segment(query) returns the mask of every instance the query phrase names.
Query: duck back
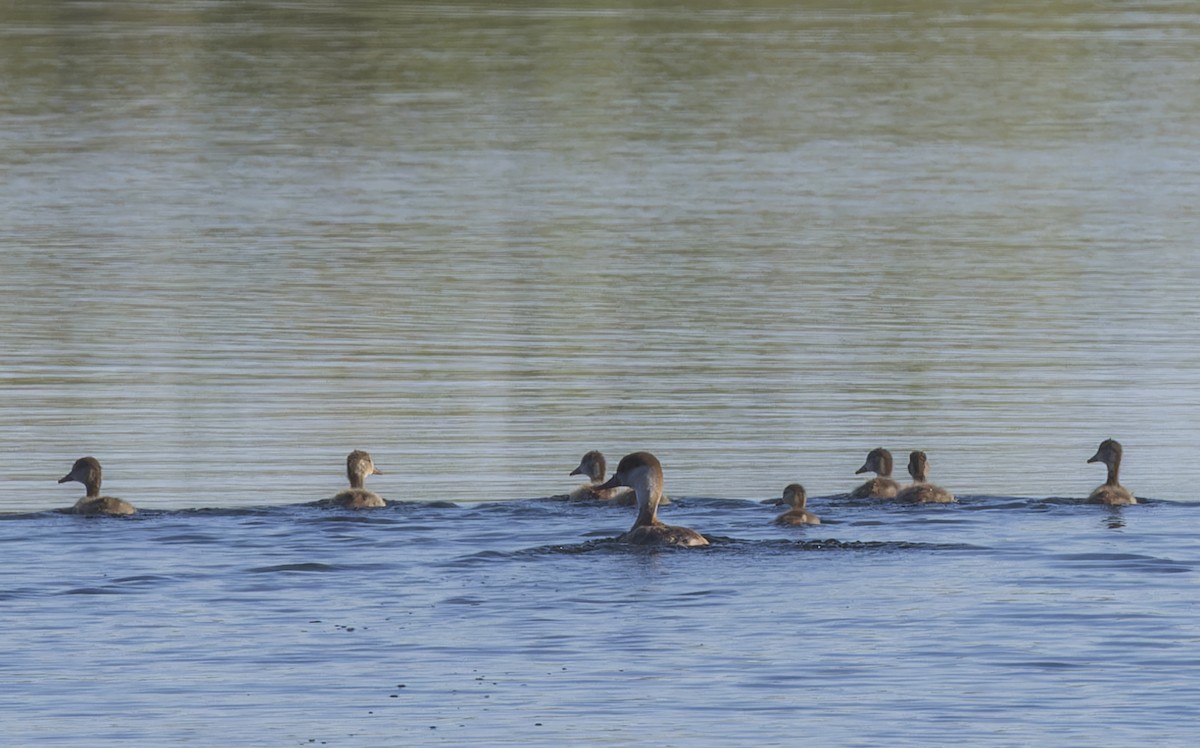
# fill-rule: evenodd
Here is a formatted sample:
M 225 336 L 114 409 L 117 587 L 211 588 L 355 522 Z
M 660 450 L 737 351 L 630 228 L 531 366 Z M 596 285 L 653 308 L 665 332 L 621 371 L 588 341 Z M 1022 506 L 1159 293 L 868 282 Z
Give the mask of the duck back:
M 137 511 L 130 503 L 115 497 L 104 496 L 80 499 L 68 512 L 75 514 L 89 516 L 112 515 L 133 515 Z
M 1114 486 L 1105 484 L 1099 487 L 1092 492 L 1087 501 L 1093 504 L 1116 505 L 1130 505 L 1137 504 L 1137 500 L 1125 487 L 1118 485 Z
M 354 509 L 381 508 L 386 506 L 386 502 L 380 496 L 369 490 L 353 488 L 340 492 L 331 499 L 333 504 L 345 508 Z
M 640 545 L 671 545 L 685 547 L 707 546 L 709 542 L 704 536 L 690 528 L 671 526 L 660 523 L 650 525 L 638 525 L 619 537 L 620 541 Z
M 957 501 L 949 491 L 937 485 L 926 483 L 919 483 L 907 487 L 900 491 L 895 497 L 897 501 L 916 503 L 953 503 Z
M 882 499 L 888 499 L 895 498 L 900 489 L 898 482 L 890 478 L 882 477 L 875 477 L 865 482 L 850 493 L 849 497 L 853 499 L 863 499 L 867 498 Z
M 775 517 L 774 524 L 782 525 L 814 525 L 821 524 L 819 517 L 812 513 L 805 510 L 793 510 Z

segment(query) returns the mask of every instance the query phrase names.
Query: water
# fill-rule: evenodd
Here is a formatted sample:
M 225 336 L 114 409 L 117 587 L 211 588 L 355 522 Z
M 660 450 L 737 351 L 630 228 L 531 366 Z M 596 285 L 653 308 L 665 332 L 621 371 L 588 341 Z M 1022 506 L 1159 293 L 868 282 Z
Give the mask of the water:
M 1198 228 L 1200 14 L 1188 3 L 909 3 L 498 4 L 109 2 L 12 6 L 0 11 L 0 486 L 3 622 L 11 635 L 0 722 L 16 744 L 208 743 L 216 733 L 237 744 L 526 743 L 793 743 L 802 734 L 843 746 L 935 742 L 1189 745 L 1195 630 L 1188 622 L 1200 371 Z M 707 551 L 644 553 L 600 542 L 629 526 L 628 512 L 552 502 L 585 450 L 653 450 L 664 462 L 672 516 L 721 540 Z M 840 502 L 869 448 L 926 449 L 933 479 L 969 499 L 958 507 L 891 509 Z M 74 502 L 80 487 L 54 484 L 85 453 L 103 461 L 106 490 L 144 509 L 131 521 L 87 521 L 44 512 Z M 339 490 L 346 452 L 367 448 L 383 471 L 370 485 L 399 505 L 367 517 L 303 506 Z M 1150 503 L 1115 513 L 1074 503 L 1104 479 L 1086 459 L 1106 436 L 1125 444 L 1123 482 Z M 770 529 L 764 500 L 799 480 L 829 524 L 801 531 Z
M 0 617 L 11 644 L 3 664 L 5 733 L 13 745 L 149 745 L 223 742 L 232 745 L 369 745 L 758 744 L 787 745 L 811 736 L 833 746 L 928 745 L 953 737 L 977 745 L 1189 745 L 1195 738 L 1193 711 L 1198 694 L 1194 582 L 1200 555 L 1194 504 L 1160 503 L 1114 510 L 1068 502 L 973 497 L 956 506 L 898 507 L 818 497 L 811 504 L 829 523 L 807 528 L 770 527 L 776 508 L 746 501 L 681 499 L 663 514 L 671 521 L 702 528 L 715 538 L 707 549 L 653 551 L 608 542 L 631 520 L 627 509 L 536 500 L 437 506 L 416 502 L 358 515 L 310 507 L 147 513 L 135 519 L 89 520 L 46 514 L 0 523 L 6 565 Z

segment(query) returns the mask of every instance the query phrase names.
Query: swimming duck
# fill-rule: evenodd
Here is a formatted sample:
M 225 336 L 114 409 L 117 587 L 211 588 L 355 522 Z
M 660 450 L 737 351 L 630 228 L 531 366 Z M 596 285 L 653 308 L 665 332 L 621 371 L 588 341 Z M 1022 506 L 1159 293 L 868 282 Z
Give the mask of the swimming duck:
M 633 489 L 637 498 L 638 514 L 633 527 L 617 539 L 625 542 L 639 544 L 656 544 L 686 546 L 704 546 L 710 543 L 703 535 L 689 528 L 666 525 L 657 519 L 656 511 L 662 497 L 663 475 L 661 464 L 655 456 L 647 452 L 635 452 L 622 458 L 613 476 L 605 483 L 597 486 L 597 490 L 604 490 L 619 486 L 625 486 Z
M 1100 444 L 1096 453 L 1087 461 L 1088 463 L 1103 462 L 1107 467 L 1107 479 L 1105 483 L 1094 490 L 1087 499 L 1088 503 L 1092 503 L 1112 505 L 1128 505 L 1137 504 L 1137 500 L 1130 491 L 1119 483 L 1119 471 L 1123 450 L 1121 444 L 1112 439 L 1107 439 Z
M 790 484 L 783 491 L 783 502 L 793 508 L 775 518 L 774 523 L 782 525 L 792 525 L 821 524 L 820 519 L 813 513 L 806 511 L 806 490 L 799 484 Z
M 350 488 L 337 494 L 331 499 L 332 503 L 342 507 L 353 509 L 378 508 L 386 506 L 386 502 L 377 494 L 364 488 L 365 478 L 371 474 L 384 474 L 376 468 L 369 453 L 361 450 L 354 450 L 346 457 L 347 472 Z
M 93 457 L 88 456 L 76 460 L 70 472 L 58 480 L 59 484 L 71 481 L 81 482 L 86 487 L 86 495 L 77 502 L 67 513 L 87 515 L 125 515 L 134 514 L 136 510 L 132 505 L 122 499 L 100 495 L 101 478 L 102 474 L 100 462 Z
M 908 471 L 913 479 L 914 483 L 900 490 L 896 496 L 896 501 L 903 501 L 921 503 L 951 503 L 956 501 L 955 497 L 942 487 L 927 482 L 928 463 L 926 454 L 922 451 L 912 451 L 908 465 Z
M 881 447 L 870 451 L 863 466 L 857 470 L 856 474 L 871 472 L 876 473 L 877 477 L 870 479 L 855 489 L 849 494 L 850 498 L 858 499 L 865 498 L 886 499 L 895 498 L 900 488 L 899 484 L 891 477 L 893 466 L 893 459 L 891 454 L 888 450 Z
M 597 491 L 597 487 L 603 483 L 606 470 L 606 460 L 601 452 L 593 450 L 586 453 L 582 458 L 578 467 L 573 470 L 569 475 L 583 475 L 588 478 L 590 482 L 582 485 L 573 490 L 569 495 L 569 499 L 575 501 L 583 500 L 612 501 L 624 506 L 633 506 L 636 502 L 636 495 L 630 488 L 622 486 Z

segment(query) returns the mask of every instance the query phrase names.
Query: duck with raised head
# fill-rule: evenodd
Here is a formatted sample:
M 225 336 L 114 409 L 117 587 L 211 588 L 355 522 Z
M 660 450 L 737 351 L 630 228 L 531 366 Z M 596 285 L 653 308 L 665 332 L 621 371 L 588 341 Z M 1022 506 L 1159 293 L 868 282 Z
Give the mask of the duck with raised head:
M 797 525 L 822 524 L 818 516 L 806 510 L 806 491 L 802 485 L 794 483 L 787 486 L 783 492 L 783 502 L 791 507 L 791 509 L 775 518 L 773 524 L 786 525 Z
M 888 499 L 895 498 L 900 489 L 898 482 L 891 478 L 893 467 L 893 458 L 889 450 L 880 447 L 872 450 L 868 453 L 865 463 L 857 470 L 856 474 L 871 472 L 876 473 L 876 477 L 870 479 L 853 490 L 848 496 L 854 499 L 870 498 L 879 499 Z
M 102 473 L 100 463 L 94 457 L 88 456 L 76 460 L 70 472 L 57 481 L 60 484 L 70 481 L 82 483 L 86 490 L 85 497 L 78 500 L 74 506 L 66 511 L 69 513 L 85 515 L 132 515 L 137 511 L 130 503 L 118 498 L 100 495 Z
M 356 509 L 378 508 L 386 506 L 386 502 L 377 494 L 364 488 L 366 477 L 370 475 L 382 475 L 382 471 L 377 469 L 370 454 L 361 450 L 354 450 L 347 456 L 346 465 L 350 487 L 334 496 L 330 501 L 334 504 L 345 508 Z
M 922 451 L 912 451 L 908 465 L 908 471 L 914 482 L 897 493 L 896 501 L 919 503 L 952 503 L 956 501 L 955 497 L 945 489 L 927 481 L 928 463 L 926 454 Z
M 613 501 L 620 505 L 631 506 L 636 503 L 635 493 L 628 487 L 620 486 L 609 489 L 598 490 L 599 486 L 605 482 L 606 462 L 604 455 L 600 451 L 592 450 L 584 454 L 578 467 L 573 470 L 570 475 L 582 475 L 588 478 L 589 482 L 578 487 L 569 494 L 569 499 L 573 501 Z
M 606 482 L 598 486 L 596 490 L 605 490 L 620 486 L 631 487 L 636 495 L 638 514 L 632 529 L 617 538 L 623 542 L 652 545 L 705 546 L 710 542 L 701 534 L 689 528 L 666 525 L 657 519 L 656 510 L 662 498 L 663 484 L 663 473 L 660 461 L 649 452 L 634 452 L 622 458 L 613 476 Z
M 1088 463 L 1101 462 L 1107 466 L 1107 479 L 1105 483 L 1094 490 L 1087 499 L 1088 503 L 1112 505 L 1130 505 L 1137 504 L 1136 498 L 1119 481 L 1119 472 L 1123 449 L 1118 441 L 1111 439 L 1106 439 L 1099 446 L 1096 453 L 1087 461 Z

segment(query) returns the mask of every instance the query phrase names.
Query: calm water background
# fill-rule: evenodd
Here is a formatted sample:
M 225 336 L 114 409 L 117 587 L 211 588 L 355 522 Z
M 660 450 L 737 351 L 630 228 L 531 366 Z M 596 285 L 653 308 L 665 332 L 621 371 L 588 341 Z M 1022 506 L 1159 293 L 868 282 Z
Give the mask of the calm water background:
M 16 744 L 307 744 L 795 743 L 799 736 L 833 744 L 1194 744 L 1200 629 L 1193 622 L 1200 347 L 1200 12 L 1191 3 L 864 3 L 506 4 L 126 2 L 7 4 L 0 9 L 0 505 L 2 630 L 0 722 Z M 593 447 L 610 455 L 650 448 L 664 461 L 671 516 L 721 540 L 709 551 L 644 553 L 597 542 L 629 526 L 625 510 L 542 501 L 575 485 L 566 474 Z M 929 451 L 933 478 L 967 498 L 961 506 L 902 510 L 841 502 L 868 448 Z M 132 521 L 86 521 L 45 512 L 81 495 L 54 482 L 84 453 L 104 462 L 106 490 L 147 510 Z M 399 505 L 365 517 L 300 506 L 338 490 L 349 449 L 369 449 L 384 472 L 371 485 Z M 1125 443 L 1124 483 L 1151 503 L 1115 513 L 1074 503 L 1104 478 L 1085 458 L 1109 435 Z M 830 524 L 805 531 L 771 529 L 762 500 L 800 480 Z

